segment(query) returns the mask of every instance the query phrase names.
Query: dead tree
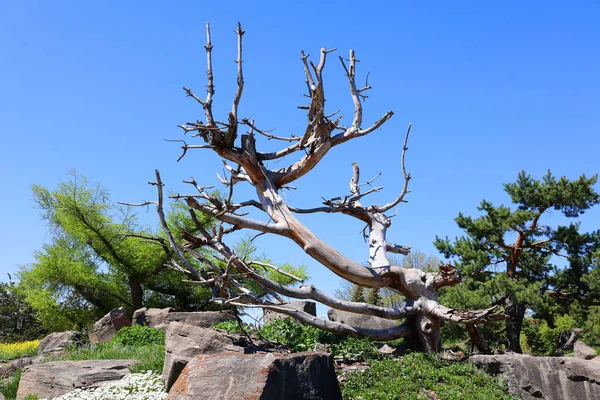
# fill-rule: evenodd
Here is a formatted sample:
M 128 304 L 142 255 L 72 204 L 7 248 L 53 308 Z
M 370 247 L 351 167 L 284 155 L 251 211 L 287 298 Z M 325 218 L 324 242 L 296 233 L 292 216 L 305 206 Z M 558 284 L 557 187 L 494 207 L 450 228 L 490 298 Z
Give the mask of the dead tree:
M 350 126 L 341 125 L 341 117 L 326 112 L 323 73 L 329 53 L 335 50 L 321 49 L 318 64 L 308 60 L 310 55 L 300 52 L 310 104 L 301 108 L 307 110 L 307 124 L 303 136 L 280 137 L 260 129 L 256 123 L 238 116 L 238 108 L 243 94 L 242 41 L 244 33 L 239 23 L 237 29 L 237 89 L 226 121 L 218 121 L 213 114 L 214 91 L 210 26 L 206 24 L 207 92 L 203 99 L 184 87 L 186 94 L 201 104 L 205 119 L 180 125 L 183 132 L 201 140 L 201 144 L 183 144 L 181 159 L 191 149 L 207 149 L 216 152 L 222 159 L 228 174 L 219 178 L 226 188 L 221 195 L 216 195 L 192 179 L 186 182 L 194 187 L 195 193 L 170 196 L 187 202 L 192 219 L 197 220 L 196 211 L 210 215 L 220 223 L 211 233 L 197 224 L 199 235 L 183 232 L 188 244 L 181 246 L 174 241 L 164 218 L 161 175 L 156 171 L 159 199 L 157 204 L 160 217 L 178 259 L 173 262 L 173 267 L 185 270 L 192 279 L 185 282 L 216 286 L 214 301 L 237 306 L 263 308 L 286 314 L 308 325 L 339 334 L 370 337 L 381 342 L 403 337 L 409 338 L 416 348 L 426 351 L 437 351 L 441 348 L 440 325 L 444 322 L 466 324 L 476 345 L 483 349 L 485 344 L 479 338 L 475 324 L 504 319 L 505 315 L 492 308 L 472 311 L 463 311 L 443 306 L 437 300 L 437 289 L 460 283 L 460 272 L 451 265 L 441 266 L 439 272 L 431 273 L 390 265 L 387 253 L 408 254 L 409 247 L 388 242 L 385 236 L 392 220 L 386 213 L 405 201 L 411 176 L 406 171 L 404 162 L 411 125 L 407 130 L 401 155 L 401 165 L 404 183 L 401 193 L 389 203 L 380 205 L 363 205 L 364 196 L 383 188 L 377 187 L 363 191 L 359 178 L 359 166 L 354 164 L 348 195 L 324 201 L 320 207 L 302 209 L 291 206 L 281 197 L 281 191 L 313 169 L 333 147 L 367 135 L 380 127 L 394 115 L 390 110 L 368 127 L 363 127 L 363 99 L 370 86 L 356 87 L 356 55 L 350 50 L 349 59 L 339 58 L 348 81 L 350 95 L 355 105 Z M 339 276 L 357 285 L 374 288 L 393 288 L 403 293 L 407 300 L 405 308 L 390 308 L 336 299 L 313 286 L 287 287 L 264 277 L 257 269 L 266 267 L 259 262 L 241 259 L 224 241 L 226 234 L 241 229 L 286 237 L 302 248 L 310 257 Z M 369 254 L 368 268 L 348 258 L 324 242 L 303 224 L 299 216 L 310 213 L 341 213 L 364 222 Z M 313 300 L 336 309 L 404 321 L 391 329 L 367 329 L 321 319 L 287 307 L 281 296 Z M 234 187 L 242 182 L 252 185 L 256 192 L 256 198 L 238 202 L 233 201 Z M 261 152 L 255 144 L 258 136 L 286 143 L 278 152 Z M 240 277 L 253 279 L 272 295 L 266 299 L 253 294 L 240 283 Z M 298 160 L 280 168 L 270 169 L 265 163 L 274 160 L 283 160 L 294 152 L 302 155 Z M 208 275 L 199 273 L 185 257 L 197 257 L 213 271 Z M 199 248 L 213 249 L 223 263 L 213 262 L 197 252 Z M 264 220 L 251 219 L 246 211 L 249 207 L 265 214 Z M 248 132 L 239 134 L 241 127 Z

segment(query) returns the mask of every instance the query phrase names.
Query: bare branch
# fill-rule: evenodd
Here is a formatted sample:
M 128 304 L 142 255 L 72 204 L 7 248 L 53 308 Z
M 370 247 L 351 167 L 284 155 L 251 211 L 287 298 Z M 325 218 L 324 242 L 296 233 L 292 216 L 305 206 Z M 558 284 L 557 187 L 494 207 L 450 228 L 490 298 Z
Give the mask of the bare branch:
M 405 137 L 401 158 L 401 165 L 402 171 L 404 178 L 404 185 L 402 190 L 398 197 L 393 201 L 385 205 L 381 206 L 374 206 L 373 209 L 380 213 L 384 213 L 394 207 L 401 202 L 403 202 L 404 196 L 409 192 L 408 188 L 408 184 L 411 178 L 410 174 L 406 172 L 405 163 L 405 154 L 408 149 L 407 144 L 412 124 L 409 124 Z
M 284 271 L 281 268 L 271 264 L 254 260 L 247 263 L 250 265 L 258 265 L 263 267 L 267 267 L 273 269 L 279 273 L 283 275 L 299 282 L 304 282 L 304 279 L 302 279 L 294 275 Z

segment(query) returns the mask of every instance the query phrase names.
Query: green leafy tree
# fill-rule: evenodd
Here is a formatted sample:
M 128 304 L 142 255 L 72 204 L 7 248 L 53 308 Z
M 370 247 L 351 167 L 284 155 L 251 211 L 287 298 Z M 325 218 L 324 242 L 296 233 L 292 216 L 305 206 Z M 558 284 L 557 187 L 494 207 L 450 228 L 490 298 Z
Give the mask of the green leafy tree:
M 11 281 L 7 282 L 0 282 L 0 343 L 7 342 L 18 342 L 38 339 L 46 333 L 40 321 L 38 320 L 32 307 L 24 301 L 25 297 L 23 292 L 18 290 L 17 285 Z
M 69 181 L 61 182 L 54 191 L 38 185 L 33 186 L 34 200 L 39 207 L 52 233 L 52 241 L 35 254 L 36 262 L 21 269 L 20 283 L 27 300 L 36 311 L 46 326 L 52 329 L 62 329 L 70 327 L 83 327 L 117 306 L 124 305 L 132 311 L 145 306 L 174 306 L 187 309 L 208 304 L 210 297 L 209 289 L 182 285 L 183 273 L 168 269 L 172 251 L 160 233 L 139 226 L 135 214 L 124 208 L 117 208 L 110 203 L 107 191 L 100 185 L 91 183 L 84 177 L 72 171 Z M 186 226 L 187 222 L 174 211 L 170 218 L 171 223 Z M 210 223 L 208 219 L 199 217 L 206 224 Z
M 548 289 L 553 269 L 552 257 L 565 249 L 579 249 L 574 242 L 573 237 L 580 239 L 587 235 L 578 233 L 578 223 L 567 226 L 550 226 L 548 218 L 552 212 L 560 212 L 566 218 L 576 218 L 600 201 L 600 197 L 593 187 L 597 180 L 597 176 L 588 178 L 584 175 L 574 181 L 563 177 L 556 179 L 549 171 L 541 180 L 537 180 L 522 171 L 514 183 L 505 184 L 504 189 L 516 207 L 496 206 L 483 199 L 478 208 L 482 215 L 475 218 L 460 213 L 456 220 L 459 227 L 465 231 L 465 235 L 454 240 L 436 238 L 435 245 L 447 257 L 454 257 L 465 276 L 463 287 L 447 288 L 445 301 L 452 300 L 455 306 L 470 307 L 492 302 L 503 303 L 510 318 L 505 324 L 505 333 L 507 349 L 521 353 L 520 338 L 524 316 L 527 308 L 534 308 L 545 300 L 540 295 Z M 572 250 L 567 269 L 576 268 L 580 260 L 581 251 Z

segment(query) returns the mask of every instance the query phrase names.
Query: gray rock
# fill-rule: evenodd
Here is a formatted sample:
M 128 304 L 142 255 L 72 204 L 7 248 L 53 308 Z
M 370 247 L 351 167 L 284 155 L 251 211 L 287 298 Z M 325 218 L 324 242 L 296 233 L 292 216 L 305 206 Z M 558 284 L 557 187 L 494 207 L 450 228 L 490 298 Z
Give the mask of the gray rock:
M 353 313 L 334 309 L 330 309 L 327 314 L 329 320 L 346 324 L 357 327 L 375 329 L 386 329 L 394 327 L 398 325 L 398 320 L 391 320 L 369 315 Z
M 600 364 L 568 357 L 537 357 L 515 354 L 506 354 L 504 355 L 475 355 L 470 357 L 469 361 L 479 366 L 485 366 L 487 371 L 494 375 L 500 374 L 506 378 L 509 391 L 523 399 L 571 400 L 588 399 L 600 399 Z
M 48 335 L 41 340 L 38 345 L 38 355 L 39 355 L 66 350 L 77 346 L 81 343 L 81 338 L 79 333 L 75 331 L 66 331 L 62 332 L 58 332 L 52 333 Z
M 574 357 L 577 358 L 588 360 L 593 359 L 597 354 L 596 350 L 590 347 L 583 342 L 581 341 L 576 341 L 574 344 Z
M 304 311 L 311 315 L 316 316 L 316 303 L 311 301 L 293 301 L 286 304 L 285 303 L 285 307 L 293 308 L 294 309 Z M 270 310 L 263 310 L 263 322 L 266 324 L 270 323 L 277 319 L 284 318 L 289 318 L 287 315 L 274 312 Z
M 107 342 L 111 340 L 120 329 L 127 326 L 131 326 L 131 319 L 124 308 L 120 307 L 112 310 L 94 324 L 93 328 L 88 335 L 91 343 Z
M 40 398 L 52 399 L 77 389 L 82 389 L 98 387 L 105 383 L 118 381 L 130 372 L 130 367 L 135 364 L 136 360 L 86 360 L 84 361 L 60 361 L 27 366 L 23 369 L 16 399 L 20 400 L 31 394 L 35 394 Z
M 7 364 L 3 366 L 0 366 L 0 377 L 4 378 L 9 376 L 15 371 L 24 367 L 38 362 L 38 357 L 22 357 L 11 361 Z
M 133 324 L 144 325 L 156 328 L 166 328 L 170 322 L 181 322 L 200 327 L 208 328 L 217 323 L 231 320 L 235 320 L 235 316 L 233 312 L 228 310 L 224 311 L 188 312 L 175 312 L 170 308 L 161 309 L 153 308 L 143 308 L 134 312 L 132 320 Z
M 179 322 L 171 322 L 166 329 L 166 351 L 163 372 L 163 379 L 168 390 L 173 385 L 188 362 L 199 354 L 212 354 L 229 351 L 240 353 L 244 353 L 244 347 L 238 345 L 235 337 L 212 329 L 202 328 Z
M 5 396 L 1 393 L 0 394 L 0 400 L 5 400 Z
M 270 353 L 266 354 L 243 354 L 229 352 L 210 355 L 198 356 L 190 361 L 170 391 L 168 398 L 172 400 L 211 399 L 240 399 L 251 400 L 284 399 L 288 400 L 317 399 L 337 400 L 342 398 L 335 372 L 332 357 L 328 354 L 309 352 L 286 355 Z

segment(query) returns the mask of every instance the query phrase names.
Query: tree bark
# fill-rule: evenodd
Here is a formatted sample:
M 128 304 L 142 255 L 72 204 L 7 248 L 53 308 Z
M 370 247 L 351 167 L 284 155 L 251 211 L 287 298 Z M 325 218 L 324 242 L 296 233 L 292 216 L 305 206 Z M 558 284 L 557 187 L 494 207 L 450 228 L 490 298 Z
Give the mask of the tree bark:
M 139 309 L 143 308 L 143 298 L 144 292 L 140 281 L 132 278 L 129 279 L 129 284 L 131 292 L 133 311 L 134 312 Z
M 510 317 L 506 322 L 506 335 L 508 343 L 507 346 L 507 350 L 517 353 L 523 353 L 520 344 L 520 338 L 524 316 L 525 315 L 526 307 L 524 303 L 515 301 L 509 297 L 507 297 L 506 304 L 506 314 Z

